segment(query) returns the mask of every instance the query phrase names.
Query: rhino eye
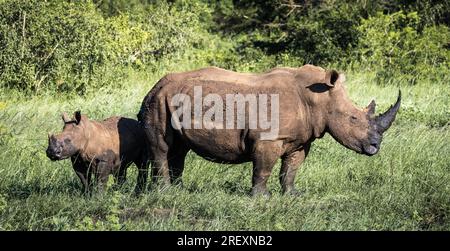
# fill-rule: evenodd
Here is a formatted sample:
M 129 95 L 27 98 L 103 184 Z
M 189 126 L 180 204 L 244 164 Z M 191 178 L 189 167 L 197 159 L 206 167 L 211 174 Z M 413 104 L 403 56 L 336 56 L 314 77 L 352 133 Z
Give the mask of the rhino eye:
M 350 115 L 350 120 L 353 122 L 357 122 L 358 120 L 358 118 L 357 117 L 352 115 L 351 117 Z

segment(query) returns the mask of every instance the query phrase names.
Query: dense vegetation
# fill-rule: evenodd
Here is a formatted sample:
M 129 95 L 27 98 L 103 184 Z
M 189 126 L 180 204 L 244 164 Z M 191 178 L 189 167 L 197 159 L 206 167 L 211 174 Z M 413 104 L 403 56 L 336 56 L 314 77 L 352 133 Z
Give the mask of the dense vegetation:
M 202 65 L 214 65 L 242 71 L 262 71 L 277 65 L 299 66 L 308 63 L 345 69 L 369 70 L 376 72 L 378 83 L 384 83 L 397 79 L 403 79 L 412 84 L 421 79 L 440 80 L 449 80 L 449 42 L 450 32 L 448 26 L 450 4 L 446 1 L 400 1 L 396 4 L 391 1 L 287 1 L 283 0 L 267 1 L 171 1 L 167 2 L 135 0 L 131 1 L 31 1 L 7 0 L 0 3 L 0 82 L 2 87 L 37 93 L 47 90 L 84 92 L 103 86 L 119 86 L 131 70 L 150 72 L 160 69 L 170 62 L 187 61 Z
M 446 1 L 426 0 L 422 1 L 345 1 L 323 0 L 224 1 L 188 0 L 155 1 L 147 0 L 41 1 L 37 0 L 0 0 L 0 230 L 72 229 L 233 230 L 327 230 L 331 229 L 394 230 L 450 230 L 450 130 L 449 78 L 450 66 L 450 3 Z M 183 185 L 163 190 L 156 188 L 137 198 L 132 196 L 136 173 L 133 167 L 125 185 L 119 189 L 110 188 L 106 194 L 88 197 L 80 193 L 80 185 L 68 161 L 50 162 L 45 155 L 47 132 L 60 130 L 62 124 L 58 114 L 79 109 L 95 120 L 118 114 L 135 118 L 142 98 L 158 79 L 168 72 L 187 70 L 210 65 L 241 71 L 261 72 L 275 66 L 301 66 L 306 62 L 347 72 L 349 95 L 358 106 L 364 106 L 374 97 L 382 111 L 394 102 L 397 90 L 401 88 L 404 96 L 401 109 L 392 129 L 386 134 L 379 154 L 371 158 L 359 155 L 344 148 L 328 136 L 314 143 L 309 157 L 299 172 L 296 183 L 303 195 L 299 197 L 281 196 L 277 180 L 278 164 L 268 184 L 274 195 L 269 199 L 249 197 L 251 165 L 220 165 L 205 161 L 192 153 L 188 156 Z

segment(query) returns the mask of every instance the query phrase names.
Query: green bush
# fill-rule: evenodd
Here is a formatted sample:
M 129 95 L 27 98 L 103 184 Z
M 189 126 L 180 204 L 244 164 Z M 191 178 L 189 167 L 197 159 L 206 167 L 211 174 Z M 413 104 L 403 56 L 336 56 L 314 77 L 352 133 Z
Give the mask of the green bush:
M 147 26 L 151 29 L 152 34 L 154 34 L 151 44 L 151 55 L 158 60 L 162 58 L 178 57 L 191 49 L 200 48 L 205 48 L 208 44 L 208 33 L 205 29 L 205 25 L 200 20 L 211 14 L 206 5 L 200 4 L 179 3 L 178 5 L 170 5 L 166 3 L 152 5 L 145 21 Z
M 361 35 L 357 52 L 359 55 L 361 64 L 367 66 L 372 70 L 377 71 L 377 80 L 381 83 L 396 81 L 401 80 L 413 84 L 420 80 L 426 79 L 431 80 L 436 80 L 449 79 L 448 72 L 450 68 L 450 51 L 446 48 L 450 34 L 448 27 L 444 26 L 425 26 L 423 30 L 419 30 L 420 18 L 416 12 L 406 13 L 401 11 L 391 14 L 385 14 L 379 13 L 375 16 L 363 20 L 358 29 Z
M 366 70 L 377 72 L 377 81 L 385 83 L 396 81 L 414 83 L 421 79 L 448 79 L 449 62 L 448 37 L 448 4 L 430 0 L 415 3 L 404 1 L 393 3 L 388 1 L 364 2 L 323 0 L 310 2 L 277 0 L 273 1 L 212 1 L 200 0 L 196 1 L 176 0 L 169 1 L 119 0 L 48 1 L 30 0 L 1 0 L 0 5 L 0 87 L 24 91 L 28 94 L 48 91 L 85 93 L 105 86 L 118 88 L 131 70 L 164 73 L 177 69 L 184 70 L 207 65 L 212 65 L 240 71 L 264 71 L 275 66 L 298 66 L 309 63 L 327 67 L 337 67 L 341 69 Z
M 365 66 L 369 63 L 372 70 L 379 71 L 379 80 L 386 81 L 397 77 L 414 83 L 418 72 L 413 72 L 412 68 L 417 67 L 420 73 L 432 73 L 437 79 L 445 72 L 446 50 L 443 46 L 448 42 L 448 17 L 449 3 L 436 0 L 414 1 L 334 1 L 330 0 L 308 1 L 294 0 L 254 1 L 250 0 L 236 1 L 210 1 L 215 9 L 216 29 L 238 39 L 236 50 L 245 65 L 249 62 L 262 63 L 252 56 L 272 60 L 265 65 L 275 65 L 284 64 L 285 54 L 291 59 L 297 59 L 297 65 L 309 63 L 330 67 L 349 68 Z M 382 60 L 397 64 L 387 72 L 379 67 L 386 67 Z M 399 64 L 399 60 L 403 65 L 401 70 L 396 69 Z M 393 53 L 391 48 L 399 46 Z M 401 10 L 412 14 L 404 14 Z M 390 38 L 384 42 L 385 36 Z M 370 40 L 376 35 L 375 41 Z M 428 39 L 434 40 L 427 44 Z
M 123 52 L 128 50 L 125 48 L 134 45 L 128 43 L 128 39 L 117 39 L 116 34 L 124 35 L 123 30 L 110 28 L 124 28 L 112 23 L 117 20 L 105 20 L 96 10 L 95 6 L 89 2 L 84 2 L 76 4 L 62 1 L 5 1 L 0 6 L 0 35 L 2 43 L 0 49 L 0 63 L 1 71 L 0 80 L 3 86 L 34 92 L 38 92 L 44 89 L 85 91 L 89 87 L 99 87 L 113 78 L 117 78 L 118 74 L 109 72 L 123 57 Z M 127 40 L 126 46 L 123 40 Z
M 317 1 L 313 3 L 303 3 L 299 1 L 252 1 L 223 1 L 216 3 L 218 30 L 237 36 L 241 41 L 237 47 L 239 55 L 247 55 L 252 60 L 251 56 L 255 51 L 247 48 L 251 47 L 259 50 L 267 56 L 273 56 L 278 60 L 285 57 L 279 55 L 287 54 L 298 59 L 297 65 L 308 63 L 322 65 L 335 64 L 339 62 L 342 66 L 347 63 L 351 49 L 357 42 L 357 33 L 355 28 L 358 24 L 357 11 L 352 5 L 345 2 Z M 278 61 L 274 64 L 283 63 Z
M 202 47 L 208 42 L 200 20 L 208 15 L 207 8 L 201 4 L 185 4 L 171 5 L 164 3 L 152 5 L 147 13 L 137 16 L 127 13 L 105 17 L 101 13 L 91 1 L 85 1 L 74 3 L 66 1 L 10 0 L 0 3 L 0 79 L 1 87 L 13 88 L 33 93 L 38 93 L 44 90 L 85 92 L 107 85 L 117 88 L 130 67 L 139 68 L 151 67 L 158 61 L 178 57 L 191 48 Z

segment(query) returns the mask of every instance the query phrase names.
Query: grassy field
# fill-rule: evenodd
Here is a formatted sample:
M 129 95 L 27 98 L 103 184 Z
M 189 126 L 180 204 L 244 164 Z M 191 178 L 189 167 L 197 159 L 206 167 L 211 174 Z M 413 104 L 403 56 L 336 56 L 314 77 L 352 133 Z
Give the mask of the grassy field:
M 91 197 L 84 196 L 80 191 L 81 184 L 71 168 L 70 161 L 51 162 L 45 155 L 47 144 L 47 132 L 61 131 L 62 125 L 59 114 L 64 111 L 70 112 L 79 109 L 94 119 L 100 119 L 115 115 L 122 115 L 135 118 L 143 97 L 156 81 L 163 75 L 162 71 L 145 77 L 138 74 L 128 80 L 124 88 L 101 89 L 96 93 L 85 96 L 44 94 L 36 97 L 23 97 L 19 94 L 4 90 L 0 91 L 0 230 L 362 230 L 450 230 L 450 106 L 449 102 L 450 86 L 446 83 L 420 83 L 414 86 L 401 85 L 403 96 L 402 107 L 392 128 L 385 134 L 380 153 L 373 157 L 362 156 L 344 148 L 328 136 L 315 142 L 308 158 L 297 175 L 296 184 L 302 193 L 301 197 L 281 196 L 278 182 L 279 162 L 275 168 L 268 187 L 274 195 L 270 198 L 250 198 L 249 193 L 251 182 L 251 165 L 219 165 L 204 160 L 192 153 L 188 154 L 183 186 L 152 190 L 137 198 L 132 196 L 136 175 L 135 167 L 131 167 L 126 184 L 121 189 L 110 189 L 104 194 Z M 365 107 L 373 97 L 378 101 L 378 111 L 383 111 L 396 100 L 398 87 L 376 85 L 371 75 L 347 73 L 347 88 L 350 96 L 357 105 Z

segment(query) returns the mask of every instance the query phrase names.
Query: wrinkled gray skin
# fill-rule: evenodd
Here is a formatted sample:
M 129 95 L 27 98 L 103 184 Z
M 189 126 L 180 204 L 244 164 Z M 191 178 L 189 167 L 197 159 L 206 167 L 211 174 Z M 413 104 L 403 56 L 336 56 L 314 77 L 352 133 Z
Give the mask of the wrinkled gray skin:
M 275 68 L 263 74 L 244 74 L 213 67 L 188 72 L 169 74 L 162 78 L 150 91 L 144 99 L 138 117 L 144 127 L 151 160 L 153 177 L 162 176 L 163 180 L 168 184 L 180 178 L 183 171 L 186 153 L 190 150 L 209 160 L 221 163 L 234 163 L 253 162 L 252 194 L 269 194 L 265 185 L 278 158 L 283 159 L 280 174 L 280 183 L 284 192 L 295 194 L 294 181 L 297 170 L 308 154 L 312 142 L 329 132 L 340 144 L 356 152 L 370 156 L 375 154 L 379 151 L 383 133 L 390 127 L 400 106 L 400 92 L 397 102 L 387 111 L 379 116 L 375 116 L 375 102 L 373 101 L 364 109 L 360 109 L 353 105 L 348 97 L 343 83 L 345 79 L 344 75 L 332 70 L 328 71 L 312 65 L 306 65 L 299 68 Z M 278 138 L 270 140 L 261 140 L 260 134 L 267 130 L 249 129 L 248 120 L 245 129 L 174 129 L 171 124 L 171 117 L 177 108 L 170 105 L 173 98 L 176 94 L 182 93 L 190 96 L 193 101 L 193 86 L 202 86 L 204 96 L 210 93 L 218 94 L 225 100 L 225 94 L 240 93 L 244 95 L 262 93 L 279 95 L 280 126 Z

